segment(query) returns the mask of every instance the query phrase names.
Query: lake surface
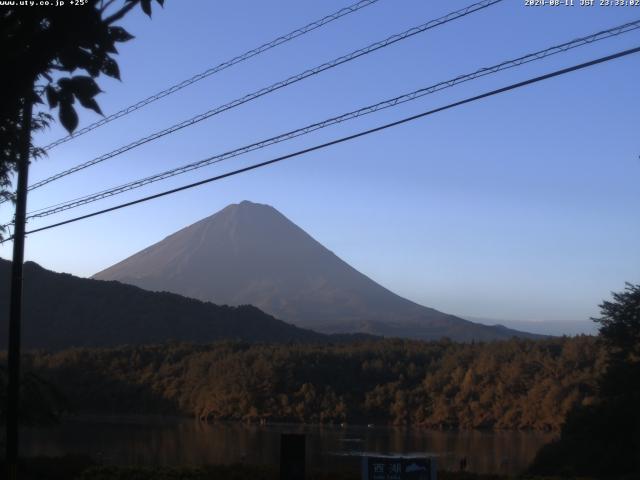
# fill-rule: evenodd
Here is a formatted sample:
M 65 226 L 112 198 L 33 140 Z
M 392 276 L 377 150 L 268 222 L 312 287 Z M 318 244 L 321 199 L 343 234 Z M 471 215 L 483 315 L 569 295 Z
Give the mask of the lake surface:
M 457 470 L 461 458 L 466 457 L 469 471 L 481 473 L 500 473 L 517 474 L 524 470 L 541 446 L 553 439 L 553 434 L 530 432 L 470 432 L 442 431 L 408 428 L 351 426 L 267 425 L 249 425 L 233 423 L 208 424 L 192 419 L 168 417 L 143 416 L 139 417 L 104 417 L 65 420 L 59 425 L 43 429 L 25 428 L 21 429 L 21 454 L 28 456 L 38 455 L 57 456 L 71 453 L 86 454 L 106 464 L 139 465 L 193 465 L 243 463 L 266 465 L 278 463 L 280 433 L 305 433 L 307 437 L 307 464 L 309 469 L 317 471 L 359 470 L 361 455 L 368 453 L 436 455 L 439 468 Z

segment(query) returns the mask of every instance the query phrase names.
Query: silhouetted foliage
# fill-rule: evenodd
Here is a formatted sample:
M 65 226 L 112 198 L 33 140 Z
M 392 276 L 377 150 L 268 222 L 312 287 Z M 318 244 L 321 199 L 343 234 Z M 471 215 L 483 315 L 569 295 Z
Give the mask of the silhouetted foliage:
M 151 0 L 126 0 L 115 2 L 111 0 L 88 0 L 82 5 L 70 6 L 68 1 L 65 7 L 16 5 L 0 7 L 0 90 L 2 97 L 0 104 L 0 196 L 8 198 L 12 195 L 7 191 L 19 154 L 19 146 L 25 134 L 22 130 L 22 110 L 26 100 L 36 104 L 43 104 L 45 99 L 51 109 L 57 109 L 60 122 L 70 133 L 78 126 L 78 117 L 74 105 L 77 99 L 79 104 L 98 113 L 102 113 L 95 97 L 101 90 L 94 79 L 102 74 L 119 79 L 120 75 L 118 65 L 114 58 L 117 53 L 116 44 L 134 38 L 126 30 L 115 24 L 138 4 L 147 15 L 151 16 Z M 33 130 L 45 127 L 52 118 L 47 112 L 39 111 L 34 114 Z M 32 158 L 43 154 L 42 150 L 32 148 Z M 161 6 L 165 0 L 156 0 Z M 83 70 L 87 75 L 77 74 Z M 116 9 L 108 10 L 119 3 Z
M 572 410 L 563 429 L 559 440 L 543 448 L 536 459 L 531 471 L 541 473 L 563 473 L 567 475 L 589 475 L 612 478 L 640 478 L 640 285 L 628 285 L 624 292 L 613 294 L 613 301 L 606 301 L 600 305 L 602 317 L 594 320 L 600 323 L 600 339 L 607 352 L 606 370 L 598 382 L 598 397 L 592 404 L 579 406 Z
M 613 294 L 613 301 L 605 301 L 600 305 L 602 317 L 593 319 L 601 325 L 598 333 L 608 348 L 609 362 L 610 368 L 625 368 L 629 365 L 635 365 L 640 359 L 640 285 L 627 284 L 626 289 L 622 292 Z M 611 393 L 616 394 L 615 390 Z
M 193 415 L 205 420 L 282 421 L 317 423 L 377 423 L 445 428 L 530 429 L 559 430 L 568 411 L 576 405 L 587 405 L 593 401 L 596 387 L 595 378 L 603 370 L 604 354 L 592 336 L 540 341 L 520 340 L 470 344 L 389 340 L 330 345 L 263 345 L 229 342 L 207 345 L 174 344 L 122 347 L 111 349 L 72 349 L 61 352 L 32 354 L 29 358 L 34 370 L 60 388 L 78 411 L 98 413 L 176 413 Z

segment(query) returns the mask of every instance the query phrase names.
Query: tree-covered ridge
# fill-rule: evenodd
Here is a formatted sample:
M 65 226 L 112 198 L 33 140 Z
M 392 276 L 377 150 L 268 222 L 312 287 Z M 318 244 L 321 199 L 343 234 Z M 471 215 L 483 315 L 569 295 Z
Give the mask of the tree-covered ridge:
M 72 349 L 61 352 L 32 354 L 28 360 L 30 368 L 59 387 L 77 411 L 107 413 L 183 413 L 210 420 L 285 421 L 316 423 L 352 423 L 405 424 L 442 428 L 559 429 L 572 406 L 591 404 L 596 392 L 596 378 L 604 369 L 604 351 L 592 336 L 538 341 L 514 340 L 501 342 L 469 344 L 388 340 L 328 345 L 261 345 L 231 342 L 207 345 L 171 344 L 103 349 Z
M 25 267 L 22 343 L 24 348 L 61 349 L 77 346 L 102 347 L 130 344 L 161 343 L 171 341 L 207 343 L 224 339 L 269 342 L 317 342 L 328 341 L 329 337 L 282 322 L 252 306 L 233 307 L 216 305 L 165 292 L 152 292 L 116 282 L 106 282 L 86 279 L 47 270 L 32 262 L 26 262 Z M 0 259 L 0 345 L 6 345 L 8 313 L 10 262 Z

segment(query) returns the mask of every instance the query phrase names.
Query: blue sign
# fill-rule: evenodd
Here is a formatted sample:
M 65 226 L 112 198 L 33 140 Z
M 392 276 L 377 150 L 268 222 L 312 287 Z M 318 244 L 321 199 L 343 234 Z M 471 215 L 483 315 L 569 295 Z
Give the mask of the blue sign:
M 362 480 L 437 480 L 436 465 L 435 458 L 417 457 L 406 457 L 380 456 L 374 457 L 364 456 L 362 462 Z

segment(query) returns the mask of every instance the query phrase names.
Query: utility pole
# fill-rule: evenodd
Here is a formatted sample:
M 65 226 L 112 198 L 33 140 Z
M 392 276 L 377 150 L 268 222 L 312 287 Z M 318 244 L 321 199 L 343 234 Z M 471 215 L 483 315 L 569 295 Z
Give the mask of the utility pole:
M 8 393 L 6 427 L 6 457 L 9 480 L 16 480 L 18 476 L 18 424 L 20 380 L 20 364 L 22 304 L 23 270 L 28 174 L 31 139 L 32 107 L 31 90 L 25 93 L 22 117 L 21 142 L 17 167 L 17 183 L 13 241 L 13 256 L 11 273 L 10 308 L 8 346 Z

